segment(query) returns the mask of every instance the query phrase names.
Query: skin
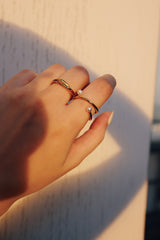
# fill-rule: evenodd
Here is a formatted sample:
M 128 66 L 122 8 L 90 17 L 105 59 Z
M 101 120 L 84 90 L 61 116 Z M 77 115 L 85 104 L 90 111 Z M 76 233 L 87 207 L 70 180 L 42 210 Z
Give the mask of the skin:
M 1 125 L 0 134 L 0 214 L 5 213 L 12 203 L 18 199 L 41 189 L 54 181 L 72 169 L 80 164 L 82 160 L 98 146 L 103 139 L 112 112 L 106 112 L 98 116 L 93 122 L 89 130 L 80 137 L 77 137 L 80 131 L 85 125 L 89 119 L 89 113 L 86 111 L 90 104 L 84 100 L 76 99 L 67 104 L 71 97 L 70 92 L 65 88 L 57 84 L 51 84 L 53 79 L 57 78 L 61 78 L 68 82 L 75 92 L 80 89 L 84 89 L 81 95 L 91 100 L 98 108 L 102 106 L 106 100 L 110 97 L 116 84 L 115 79 L 110 75 L 105 75 L 98 78 L 89 84 L 89 75 L 86 69 L 81 66 L 77 66 L 73 67 L 67 71 L 63 65 L 55 64 L 50 67 L 38 75 L 34 72 L 30 70 L 24 70 L 11 78 L 5 84 L 0 87 L 0 121 Z M 94 114 L 94 108 L 91 113 Z

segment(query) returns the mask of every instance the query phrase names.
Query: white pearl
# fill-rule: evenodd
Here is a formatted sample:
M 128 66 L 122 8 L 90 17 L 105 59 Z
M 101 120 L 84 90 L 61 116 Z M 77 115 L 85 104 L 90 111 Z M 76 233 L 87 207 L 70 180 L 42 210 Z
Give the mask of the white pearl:
M 91 112 L 92 111 L 92 107 L 88 107 L 88 112 Z
M 81 89 L 77 91 L 78 96 L 79 95 L 83 92 L 82 91 Z

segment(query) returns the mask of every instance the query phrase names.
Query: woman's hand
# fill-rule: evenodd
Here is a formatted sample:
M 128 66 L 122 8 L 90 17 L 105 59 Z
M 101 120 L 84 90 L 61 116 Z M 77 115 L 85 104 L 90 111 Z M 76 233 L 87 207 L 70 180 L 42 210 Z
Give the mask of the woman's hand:
M 80 89 L 84 89 L 80 96 L 87 98 L 99 108 L 110 96 L 116 84 L 115 79 L 110 75 L 105 75 L 96 79 L 89 85 L 89 76 L 87 70 L 80 66 L 75 66 L 67 71 L 64 66 L 56 64 L 51 66 L 40 74 L 38 75 L 30 70 L 24 70 L 13 77 L 0 87 L 0 188 L 0 214 L 4 213 L 7 209 L 16 199 L 39 190 L 75 167 L 91 152 L 96 148 L 99 143 L 103 140 L 106 128 L 110 121 L 112 116 L 112 112 L 105 112 L 95 119 L 90 128 L 85 134 L 78 138 L 76 137 L 89 119 L 90 115 L 87 110 L 90 105 L 92 108 L 92 114 L 94 114 L 94 107 L 89 103 L 79 98 L 73 100 L 68 103 L 71 97 L 71 92 L 66 88 L 56 83 L 51 85 L 53 79 L 61 78 L 67 82 L 75 92 Z

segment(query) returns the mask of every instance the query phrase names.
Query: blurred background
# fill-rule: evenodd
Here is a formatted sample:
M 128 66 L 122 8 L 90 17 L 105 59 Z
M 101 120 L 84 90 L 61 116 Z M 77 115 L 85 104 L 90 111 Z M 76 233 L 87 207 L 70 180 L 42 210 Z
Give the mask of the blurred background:
M 158 53 L 157 70 L 156 83 L 155 96 L 154 113 L 151 135 L 150 155 L 148 171 L 148 180 L 149 184 L 148 189 L 147 212 L 146 217 L 146 228 L 145 239 L 148 240 L 159 240 L 160 238 L 160 40 L 159 43 L 159 49 Z

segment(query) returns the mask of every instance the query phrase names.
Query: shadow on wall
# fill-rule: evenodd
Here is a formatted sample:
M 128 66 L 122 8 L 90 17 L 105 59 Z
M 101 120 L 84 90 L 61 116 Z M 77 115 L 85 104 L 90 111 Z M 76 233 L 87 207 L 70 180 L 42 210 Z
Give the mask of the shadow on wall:
M 141 187 L 146 179 L 146 168 L 148 153 L 146 147 L 146 141 L 149 137 L 146 131 L 149 121 L 143 112 L 132 102 L 120 92 L 116 90 L 111 99 L 103 106 L 103 110 L 114 109 L 116 113 L 114 122 L 109 129 L 109 132 L 118 143 L 121 149 L 120 153 L 110 159 L 108 159 L 96 167 L 87 172 L 72 176 L 65 177 L 51 185 L 44 190 L 30 197 L 25 199 L 24 204 L 18 204 L 1 219 L 0 236 L 1 239 L 9 240 L 14 239 L 18 240 L 22 239 L 27 240 L 35 239 L 82 240 L 89 240 L 94 239 L 106 229 L 110 225 L 129 203 Z M 0 77 L 5 83 L 12 75 L 25 68 L 29 68 L 35 71 L 39 72 L 51 65 L 55 63 L 60 63 L 66 67 L 69 68 L 80 63 L 70 56 L 67 52 L 52 45 L 32 32 L 19 28 L 9 23 L 0 21 L 0 50 L 1 54 Z M 88 69 L 92 78 L 97 78 L 96 74 Z M 146 163 L 141 161 L 144 157 L 144 151 L 146 155 Z M 127 118 L 128 125 L 123 119 Z

